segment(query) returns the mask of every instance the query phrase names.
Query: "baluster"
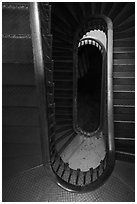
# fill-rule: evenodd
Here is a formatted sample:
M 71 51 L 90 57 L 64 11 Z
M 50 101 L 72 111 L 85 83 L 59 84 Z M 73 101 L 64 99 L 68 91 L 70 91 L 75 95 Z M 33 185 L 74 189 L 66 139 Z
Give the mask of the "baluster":
M 53 166 L 53 163 L 55 159 L 56 151 L 54 147 L 51 152 L 50 150 L 51 156 L 51 163 Z
M 68 166 L 68 164 L 64 163 L 63 166 L 64 164 L 64 168 L 62 172 L 61 177 L 62 178 Z
M 104 171 L 104 167 L 103 160 L 100 161 L 100 165 L 101 175 Z
M 98 180 L 99 176 L 100 165 L 96 168 L 97 178 Z
M 68 184 L 70 182 L 73 170 L 70 168 L 70 172 L 68 180 Z
M 93 181 L 93 168 L 90 168 L 90 172 L 91 184 Z
M 80 173 L 80 169 L 77 169 L 77 173 L 76 182 L 76 186 L 78 183 Z
M 85 186 L 86 182 L 86 176 L 87 172 L 83 172 L 83 183 Z
M 55 149 L 55 154 L 54 159 L 52 163 L 53 166 L 57 160 L 59 156 L 56 150 Z
M 58 167 L 56 171 L 56 174 L 58 172 L 60 167 L 62 163 L 62 160 L 60 156 L 59 160 L 59 164 Z

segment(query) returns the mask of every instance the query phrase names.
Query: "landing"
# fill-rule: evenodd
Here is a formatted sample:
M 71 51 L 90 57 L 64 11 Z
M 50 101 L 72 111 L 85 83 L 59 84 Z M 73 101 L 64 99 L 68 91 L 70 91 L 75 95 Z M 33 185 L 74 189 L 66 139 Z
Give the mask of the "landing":
M 102 132 L 101 132 L 96 135 L 92 137 L 86 137 L 83 135 L 78 134 L 74 139 L 68 146 L 61 155 L 61 157 L 64 162 L 69 164 L 69 167 L 75 170 L 79 169 L 82 171 L 87 171 L 91 168 L 95 169 L 100 163 L 100 161 L 104 159 L 106 152 L 105 147 L 106 147 Z

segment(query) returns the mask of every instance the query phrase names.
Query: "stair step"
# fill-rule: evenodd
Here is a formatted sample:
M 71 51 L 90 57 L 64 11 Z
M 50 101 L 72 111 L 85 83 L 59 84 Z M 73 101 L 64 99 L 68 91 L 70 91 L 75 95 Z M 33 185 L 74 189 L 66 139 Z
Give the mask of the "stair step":
M 3 63 L 33 63 L 33 59 L 32 46 L 31 38 L 24 36 L 18 37 L 20 36 L 15 36 L 15 38 L 9 37 L 11 38 L 3 38 L 2 43 L 2 55 Z
M 64 45 L 64 46 L 60 43 L 55 43 L 53 38 L 53 48 L 56 52 L 56 50 L 60 50 L 63 51 L 61 50 L 71 51 L 72 52 L 73 51 L 73 47 L 72 46 L 68 46 Z
M 135 72 L 113 72 L 113 77 L 116 78 L 135 78 Z
M 128 138 L 130 139 L 126 138 L 115 138 L 115 145 L 116 151 L 121 151 L 130 153 L 134 154 L 135 152 L 135 141 L 132 137 L 132 139 Z
M 2 105 L 5 106 L 17 106 L 15 107 L 23 106 L 21 107 L 25 106 L 30 107 L 28 106 L 33 107 L 37 107 L 38 105 L 37 100 L 36 87 L 34 86 L 14 86 L 8 85 L 10 86 L 3 86 L 2 95 Z
M 71 74 L 72 73 L 73 75 L 73 66 L 72 65 L 70 66 L 66 65 L 68 64 L 61 66 L 57 66 L 55 63 L 54 68 L 54 72 L 62 75 L 63 74 L 68 74 L 66 73 Z
M 55 57 L 57 58 L 61 56 L 65 57 L 63 56 L 68 57 L 66 56 L 70 57 L 73 57 L 73 55 L 72 51 L 66 50 L 62 50 L 64 49 L 60 50 L 62 49 L 58 50 L 53 50 L 53 56 L 57 56 Z
M 128 19 L 127 18 L 125 22 L 125 20 L 118 25 L 113 26 L 115 27 L 114 30 L 116 32 L 120 32 L 127 31 L 128 33 L 129 30 L 133 28 L 134 30 L 135 26 L 135 14 L 131 15 Z
M 134 59 L 135 57 L 135 53 L 133 52 L 129 52 L 128 54 L 128 50 L 126 53 L 113 53 L 113 57 L 115 60 L 118 59 Z
M 72 103 L 73 101 L 73 97 L 55 97 L 54 99 L 56 103 L 63 103 L 67 102 L 68 103 Z
M 65 89 L 71 90 L 73 88 L 73 84 L 72 81 L 56 81 L 55 84 L 55 91 L 56 89 L 56 88 L 62 90 L 60 89 L 67 90 Z
M 61 96 L 57 96 L 55 97 L 56 101 L 56 102 L 65 101 L 63 102 L 68 101 L 72 102 L 73 101 L 73 97 L 71 96 L 63 96 L 59 97 Z
M 113 62 L 114 65 L 135 65 L 135 59 L 114 59 Z
M 121 99 L 126 100 L 135 100 L 135 92 L 123 93 L 115 93 L 114 91 L 114 99 L 118 99 L 123 100 Z
M 55 97 L 60 97 L 58 98 L 65 97 L 67 98 L 68 96 L 68 98 L 73 97 L 73 91 L 68 91 L 70 90 L 66 91 L 62 91 L 58 90 L 60 91 L 56 90 L 55 93 Z
M 114 95 L 114 99 L 113 97 L 114 102 L 113 100 L 114 105 L 120 105 L 131 106 L 135 106 L 135 100 L 133 99 L 116 99 L 115 97 L 115 93 Z
M 56 66 L 59 70 L 62 69 L 66 68 L 64 69 L 66 69 L 71 67 L 72 69 L 73 65 L 73 60 L 59 60 L 55 59 L 54 62 L 55 68 Z M 59 68 L 60 68 L 61 69 L 59 69 Z
M 114 42 L 114 47 L 135 47 L 135 42 L 134 37 L 133 39 L 127 40 L 114 40 L 114 41 L 113 44 Z
M 132 31 L 118 32 L 114 32 L 114 40 L 118 40 L 116 39 L 120 40 L 121 38 L 121 40 L 125 39 L 129 39 L 135 36 L 135 31 L 134 30 Z
M 70 107 L 65 108 L 67 107 L 63 108 L 62 107 L 60 108 L 56 107 L 56 113 L 59 114 L 72 114 L 73 107 L 71 107 L 69 108 Z
M 72 113 L 67 113 L 65 114 L 61 113 L 63 114 L 56 113 L 55 116 L 56 119 L 65 119 L 63 120 L 68 119 L 72 119 L 73 116 Z
M 59 106 L 61 107 L 57 106 L 56 107 L 56 111 L 72 111 L 73 107 L 71 106 L 72 107 L 66 106 Z
M 71 59 L 65 59 L 67 60 L 61 59 L 63 60 L 58 59 L 60 60 L 56 59 L 55 58 L 54 63 L 57 63 L 59 66 L 61 63 L 65 63 L 63 64 L 68 63 L 72 65 L 73 65 L 73 59 L 69 60 Z
M 55 115 L 56 119 L 62 118 L 65 119 L 72 119 L 73 115 L 73 114 L 72 110 L 70 113 L 69 111 L 67 112 L 63 111 L 65 112 L 61 111 L 63 112 L 59 111 L 61 112 L 58 111 L 57 110 Z
M 24 127 L 22 126 L 27 127 L 39 127 L 39 116 L 38 118 L 39 112 L 37 107 L 5 107 L 7 108 L 3 108 L 3 126 L 12 127 L 12 126 L 17 127 L 17 126 Z
M 73 72 L 56 72 L 58 71 L 54 72 L 53 77 L 54 77 L 54 81 L 59 80 L 73 80 Z
M 116 85 L 122 85 L 120 86 L 125 85 L 131 85 L 135 86 L 135 78 L 113 78 L 113 84 Z
M 135 154 L 127 152 L 121 151 L 116 150 L 116 160 L 120 160 L 124 161 L 131 162 L 135 163 Z
M 114 89 L 114 92 L 135 92 L 135 85 L 113 85 Z
M 64 102 L 58 101 L 57 100 L 57 103 L 55 99 L 56 108 L 59 107 L 60 107 L 64 106 L 62 107 L 66 106 L 70 107 L 73 106 L 73 102 L 69 101 L 62 101 Z
M 68 69 L 61 67 L 63 68 L 56 67 L 55 71 L 54 69 L 54 74 L 60 75 L 59 74 L 65 75 L 70 74 L 68 75 L 73 75 L 73 69 Z
M 126 23 L 126 24 L 132 22 L 134 19 L 135 21 L 135 7 L 134 3 L 130 4 L 132 3 L 127 3 L 125 8 L 123 9 L 122 14 L 120 11 L 119 13 L 114 20 L 114 24 L 115 26 L 119 26 Z
M 77 135 L 74 131 L 65 142 L 64 140 L 64 144 L 63 142 L 59 148 L 58 146 L 58 151 L 60 155 L 61 155 L 61 154 L 71 142 L 75 137 Z
M 117 138 L 122 137 L 127 138 L 131 137 L 129 138 L 135 138 L 135 124 L 133 123 L 119 122 L 114 122 L 114 132 Z
M 118 62 L 115 66 L 114 64 L 113 67 L 114 72 L 135 72 L 135 65 L 134 64 L 132 65 L 124 64 L 120 64 L 119 66 Z
M 2 12 L 2 30 L 3 34 L 30 34 L 30 25 L 29 12 L 28 5 L 24 3 L 20 4 L 14 3 L 13 2 L 8 4 L 3 3 Z
M 4 63 L 2 64 L 3 68 L 2 76 L 3 80 L 3 85 L 8 85 L 21 86 L 19 85 L 26 86 L 35 86 L 34 68 L 34 64 L 30 63 Z
M 135 118 L 135 106 L 129 107 L 131 106 L 125 106 L 127 107 L 123 106 L 122 107 L 118 106 L 114 106 L 114 114 L 124 114 L 122 115 L 127 114 L 129 114 L 130 116 L 130 114 L 134 116 Z
M 73 78 L 71 77 L 65 77 L 67 78 L 60 77 L 58 78 L 57 76 L 55 79 L 54 77 L 54 82 L 57 83 L 65 83 L 69 82 L 73 83 Z
M 126 52 L 131 53 L 135 53 L 135 47 L 115 47 L 113 51 L 113 53 L 128 53 Z
M 57 130 L 56 128 L 56 135 L 59 133 L 66 131 L 68 131 L 73 128 L 72 125 L 67 125 L 65 126 L 61 126 L 59 129 L 59 126 Z
M 72 128 L 71 130 L 69 130 L 64 133 L 63 133 L 60 137 L 58 133 L 58 137 L 59 136 L 55 141 L 56 144 L 60 142 L 65 138 L 68 137 L 74 132 Z
M 73 40 L 69 41 L 69 44 L 67 41 L 63 41 L 63 39 L 62 38 L 58 39 L 55 39 L 54 37 L 53 42 L 53 46 L 58 48 L 59 47 L 64 49 L 68 49 L 72 48 L 72 41 Z
M 73 47 L 66 47 L 64 48 L 60 46 L 61 47 L 56 47 L 53 43 L 53 51 L 54 53 L 59 52 L 64 52 L 69 53 L 67 52 L 71 53 L 70 52 L 72 53 L 73 51 Z
M 56 103 L 61 103 L 59 102 L 63 103 L 67 103 L 65 102 L 69 103 L 67 102 L 72 103 L 73 101 L 73 97 L 65 97 L 67 98 L 61 97 L 55 97 L 54 99 Z
M 114 113 L 114 121 L 129 121 L 134 122 L 135 120 L 135 114 L 131 113 L 132 114 L 124 113 L 126 114 L 122 113 Z
M 53 60 L 57 60 L 55 61 L 59 60 L 57 61 L 62 60 L 69 60 L 67 61 L 72 60 L 73 56 L 68 55 L 64 56 L 62 53 L 62 55 L 60 54 L 59 56 L 55 55 L 53 55 Z
M 125 105 L 134 106 L 135 104 L 135 92 L 127 92 L 129 93 L 123 92 L 124 93 L 118 92 L 114 92 L 114 97 L 113 95 L 114 101 L 114 105 Z
M 56 90 L 55 94 L 55 98 L 72 98 L 73 96 L 73 92 L 71 90 L 70 92 L 68 91 L 67 90 L 65 94 L 64 91 L 58 91 Z
M 60 118 L 56 118 L 56 123 L 60 124 L 59 125 L 63 124 L 61 125 L 66 124 L 67 124 L 67 121 L 69 125 L 70 123 L 68 122 L 72 122 L 72 118 L 68 118 L 64 119 Z
M 61 120 L 57 119 L 56 122 L 57 127 L 61 125 L 63 126 L 64 125 L 72 125 L 73 123 L 72 119 L 68 120 L 64 119 L 66 120 Z

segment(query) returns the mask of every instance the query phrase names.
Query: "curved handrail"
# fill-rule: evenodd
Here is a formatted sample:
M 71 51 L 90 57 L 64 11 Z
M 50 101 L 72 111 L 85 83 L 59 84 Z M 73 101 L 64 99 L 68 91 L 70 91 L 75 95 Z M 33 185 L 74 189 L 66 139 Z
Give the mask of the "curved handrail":
M 106 59 L 109 64 L 107 68 L 110 69 L 107 73 L 108 79 L 108 102 L 109 100 L 108 107 L 108 111 L 110 111 L 108 115 L 108 121 L 109 131 L 108 144 L 111 143 L 109 146 L 109 150 L 107 158 L 107 165 L 104 172 L 101 175 L 98 179 L 91 183 L 85 186 L 76 186 L 72 184 L 68 183 L 55 174 L 52 168 L 52 164 L 50 160 L 50 151 L 49 144 L 48 125 L 47 110 L 46 95 L 46 91 L 44 73 L 44 66 L 43 55 L 41 33 L 39 12 L 38 3 L 30 3 L 30 19 L 31 27 L 32 43 L 33 47 L 34 63 L 34 67 L 36 75 L 37 90 L 39 106 L 40 108 L 40 114 L 41 136 L 41 140 L 43 155 L 43 161 L 45 168 L 46 166 L 45 170 L 52 180 L 60 186 L 66 190 L 72 192 L 77 192 L 81 193 L 86 192 L 93 190 L 101 185 L 108 177 L 112 171 L 114 166 L 115 159 L 114 158 L 114 145 L 113 141 L 114 137 L 113 132 L 113 125 L 109 122 L 113 122 L 112 101 L 112 78 L 111 80 L 112 72 L 112 59 Z M 107 25 L 111 24 L 108 30 L 108 38 L 111 34 L 111 38 L 109 38 L 108 43 L 108 49 L 110 54 L 106 56 L 110 58 L 112 57 L 112 45 L 110 45 L 112 39 L 113 34 L 112 36 L 111 22 Z
M 107 166 L 103 175 L 102 176 L 102 182 L 110 175 L 113 170 L 115 163 L 115 152 L 114 137 L 114 133 L 113 106 L 113 25 L 111 19 L 103 15 L 97 15 L 99 16 L 94 16 L 94 19 L 100 19 L 100 18 L 104 20 L 106 24 L 107 28 L 106 34 L 107 36 L 107 44 L 106 48 L 107 54 L 107 94 L 107 117 L 108 143 L 108 159 Z M 79 42 L 78 37 L 79 33 L 81 32 L 81 28 L 79 28 L 79 29 L 74 37 L 74 59 L 77 59 L 76 55 L 77 51 L 77 46 Z M 74 108 L 76 108 L 76 102 L 77 104 L 76 98 L 77 100 L 77 94 L 75 89 L 74 94 Z M 77 73 L 76 64 L 74 64 L 74 77 L 76 77 Z M 76 121 L 76 116 L 74 112 L 74 124 Z M 91 189 L 95 187 L 94 185 L 89 187 L 91 188 Z M 75 81 L 74 86 L 76 86 L 76 82 Z M 77 61 L 74 62 L 77 63 Z M 75 129 L 75 124 L 74 127 Z
M 90 19 L 103 19 L 106 24 L 107 29 L 106 33 L 107 37 L 107 44 L 106 48 L 107 54 L 107 102 L 109 103 L 107 103 L 108 125 L 107 123 L 108 129 L 108 141 L 109 151 L 112 151 L 114 155 L 115 154 L 114 135 L 113 109 L 113 24 L 110 18 L 103 15 L 99 15 L 95 16 L 91 16 Z M 82 26 L 81 26 L 76 33 L 74 37 L 74 59 L 76 59 L 77 59 L 76 55 L 77 51 L 77 46 L 79 42 L 79 40 L 78 36 L 82 29 Z M 76 89 L 74 92 L 74 108 L 76 108 L 76 104 L 77 96 Z M 77 61 L 75 60 L 74 69 L 74 78 L 77 74 L 77 73 L 75 69 L 76 67 Z M 74 118 L 74 124 L 76 121 L 76 117 L 75 112 L 73 116 Z M 74 84 L 74 86 L 76 86 L 76 82 Z M 73 80 L 76 81 L 76 80 L 75 79 Z M 87 32 L 88 28 L 86 31 Z M 74 127 L 75 129 L 75 124 Z M 88 19 L 87 20 L 88 22 Z M 83 34 L 84 36 L 84 33 Z M 113 159 L 114 161 L 114 158 Z
M 30 11 L 30 20 L 31 34 L 33 51 L 34 65 L 35 77 L 37 89 L 38 100 L 40 115 L 40 127 L 41 131 L 40 133 L 41 137 L 42 153 L 43 162 L 46 163 L 50 163 L 49 146 L 48 131 L 47 129 L 48 125 L 47 110 L 46 95 L 46 91 L 44 73 L 44 65 L 43 56 L 42 43 L 41 34 L 40 21 L 39 12 L 38 3 L 34 2 L 35 3 L 30 3 L 29 9 Z M 47 137 L 44 136 L 47 135 Z

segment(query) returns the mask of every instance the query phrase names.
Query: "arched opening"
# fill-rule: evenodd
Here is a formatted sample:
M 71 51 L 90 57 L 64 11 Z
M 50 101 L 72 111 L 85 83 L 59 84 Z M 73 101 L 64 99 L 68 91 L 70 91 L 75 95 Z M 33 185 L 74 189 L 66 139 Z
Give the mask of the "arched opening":
M 78 126 L 82 129 L 80 130 L 88 132 L 90 133 L 95 131 L 99 128 L 100 124 L 100 120 L 101 102 L 101 94 L 102 74 L 102 56 L 101 51 L 98 46 L 97 48 L 95 45 L 89 44 L 84 44 L 81 46 L 79 46 L 78 51 L 78 76 L 77 97 L 77 103 L 78 115 L 77 113 L 78 121 Z

